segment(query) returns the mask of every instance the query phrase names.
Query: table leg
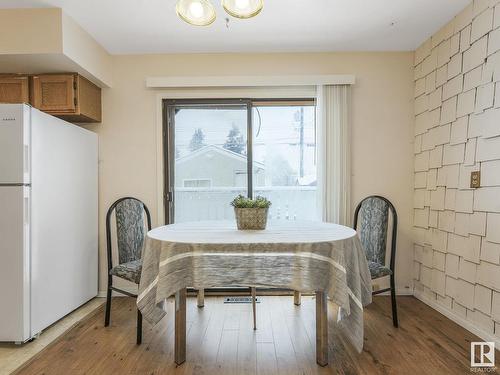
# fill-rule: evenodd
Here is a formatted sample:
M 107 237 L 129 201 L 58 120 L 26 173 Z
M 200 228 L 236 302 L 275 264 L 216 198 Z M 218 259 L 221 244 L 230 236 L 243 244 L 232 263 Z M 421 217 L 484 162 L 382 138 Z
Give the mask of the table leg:
M 297 306 L 301 305 L 301 292 L 297 291 L 294 291 L 294 304 Z
M 203 287 L 202 289 L 199 289 L 197 295 L 197 307 L 202 308 L 200 307 L 204 307 L 204 301 L 205 295 Z
M 327 304 L 327 297 L 325 292 L 316 292 L 316 355 L 317 365 L 324 366 L 328 365 L 328 327 Z
M 254 328 L 252 329 L 256 330 L 257 329 L 256 324 L 256 287 L 251 287 L 252 306 L 253 312 L 253 324 Z
M 178 291 L 175 296 L 175 347 L 174 351 L 175 363 L 179 365 L 185 362 L 186 358 L 186 296 L 187 292 L 185 288 Z

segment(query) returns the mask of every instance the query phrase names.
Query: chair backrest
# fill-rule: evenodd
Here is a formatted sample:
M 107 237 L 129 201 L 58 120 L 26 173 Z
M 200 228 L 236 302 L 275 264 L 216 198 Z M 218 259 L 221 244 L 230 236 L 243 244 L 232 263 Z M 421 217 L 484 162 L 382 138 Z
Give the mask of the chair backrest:
M 146 226 L 144 220 L 146 216 L 147 224 L 147 229 L 151 231 L 151 220 L 149 211 L 145 204 L 136 198 L 130 197 L 126 197 L 118 200 L 111 205 L 106 216 L 106 230 L 108 261 L 108 269 L 112 269 L 112 251 L 111 228 L 111 222 L 112 214 L 115 213 L 116 223 L 116 234 L 117 240 L 118 260 L 120 264 L 140 259 L 146 232 Z
M 389 211 L 391 212 L 392 218 L 391 252 L 390 269 L 394 270 L 396 246 L 397 226 L 397 214 L 395 209 L 391 202 L 385 198 L 380 196 L 369 196 L 362 200 L 358 205 L 355 211 L 353 228 L 357 230 L 368 260 L 379 264 L 386 265 L 387 235 L 389 223 Z

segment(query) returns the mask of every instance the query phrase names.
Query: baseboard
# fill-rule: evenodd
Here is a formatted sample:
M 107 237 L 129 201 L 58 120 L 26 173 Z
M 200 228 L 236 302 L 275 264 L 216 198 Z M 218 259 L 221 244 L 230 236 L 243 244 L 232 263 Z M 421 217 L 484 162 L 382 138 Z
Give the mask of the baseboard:
M 500 338 L 489 333 L 475 326 L 473 322 L 469 321 L 449 310 L 435 301 L 432 300 L 423 294 L 415 290 L 414 296 L 421 301 L 428 305 L 442 314 L 462 327 L 480 338 L 485 341 L 495 342 L 495 348 L 500 348 Z
M 409 288 L 396 288 L 396 295 L 401 296 L 413 296 L 413 291 Z M 376 295 L 385 296 L 386 296 L 390 295 L 390 291 L 382 293 Z

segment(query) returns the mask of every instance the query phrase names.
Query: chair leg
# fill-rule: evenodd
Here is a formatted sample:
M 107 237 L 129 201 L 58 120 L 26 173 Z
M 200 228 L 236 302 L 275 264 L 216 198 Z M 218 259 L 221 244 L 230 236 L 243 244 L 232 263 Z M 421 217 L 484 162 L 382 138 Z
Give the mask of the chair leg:
M 294 304 L 297 306 L 301 305 L 301 292 L 297 291 L 294 291 Z
M 142 343 L 142 314 L 138 308 L 137 313 L 137 335 L 136 344 L 139 345 Z
M 110 311 L 111 307 L 112 295 L 111 283 L 108 281 L 107 297 L 106 301 L 105 320 L 104 326 L 106 327 L 109 326 L 110 320 Z
M 398 328 L 398 321 L 397 310 L 396 295 L 395 284 L 394 275 L 391 275 L 390 279 L 391 295 L 392 311 L 393 323 L 394 327 Z
M 204 289 L 202 288 L 203 289 L 199 289 L 197 295 L 197 307 L 201 308 L 204 307 Z
M 251 287 L 252 304 L 253 312 L 253 322 L 254 330 L 256 330 L 257 329 L 256 324 L 256 287 Z

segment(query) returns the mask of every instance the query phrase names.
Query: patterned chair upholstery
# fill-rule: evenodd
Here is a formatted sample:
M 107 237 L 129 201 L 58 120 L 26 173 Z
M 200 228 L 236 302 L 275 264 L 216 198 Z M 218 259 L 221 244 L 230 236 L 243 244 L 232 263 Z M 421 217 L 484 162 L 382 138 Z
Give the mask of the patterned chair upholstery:
M 119 265 L 115 266 L 109 271 L 111 275 L 123 278 L 134 283 L 139 284 L 142 267 L 142 252 L 145 236 L 145 225 L 144 204 L 138 200 L 132 199 L 125 199 L 116 204 L 115 209 L 117 244 Z
M 139 285 L 142 268 L 142 260 L 141 260 L 146 231 L 151 229 L 151 220 L 149 211 L 142 201 L 131 197 L 126 197 L 118 200 L 112 204 L 108 211 L 106 218 L 106 232 L 108 264 L 108 286 L 105 319 L 105 326 L 109 326 L 112 290 L 133 297 L 138 297 L 134 294 L 117 288 L 113 286 L 113 276 L 121 278 Z M 111 233 L 111 218 L 114 213 L 116 221 L 116 233 L 118 260 L 119 265 L 113 266 L 113 261 Z M 139 310 L 137 312 L 137 344 L 140 344 L 142 340 L 142 316 Z
M 391 295 L 393 315 L 393 323 L 395 327 L 398 327 L 394 274 L 397 230 L 397 214 L 395 209 L 391 202 L 385 198 L 380 196 L 369 196 L 361 201 L 356 209 L 354 217 L 354 227 L 357 231 L 366 255 L 372 280 L 386 276 L 390 276 L 390 288 L 374 291 L 373 294 L 378 294 L 383 292 L 390 291 Z M 391 254 L 389 266 L 386 261 L 387 244 L 389 220 L 389 213 L 391 213 L 393 222 L 391 240 Z
M 378 263 L 370 261 L 368 261 L 369 270 L 371 275 L 371 279 L 376 279 L 382 277 L 387 276 L 392 274 L 392 271 L 387 267 Z
M 388 203 L 381 199 L 374 197 L 368 197 L 362 203 L 359 211 L 358 228 L 359 236 L 367 257 L 372 279 L 392 274 L 391 270 L 385 266 L 389 209 Z
M 135 283 L 139 285 L 142 266 L 142 262 L 139 258 L 138 260 L 134 260 L 126 263 L 120 264 L 112 268 L 110 272 L 111 275 L 119 277 Z

